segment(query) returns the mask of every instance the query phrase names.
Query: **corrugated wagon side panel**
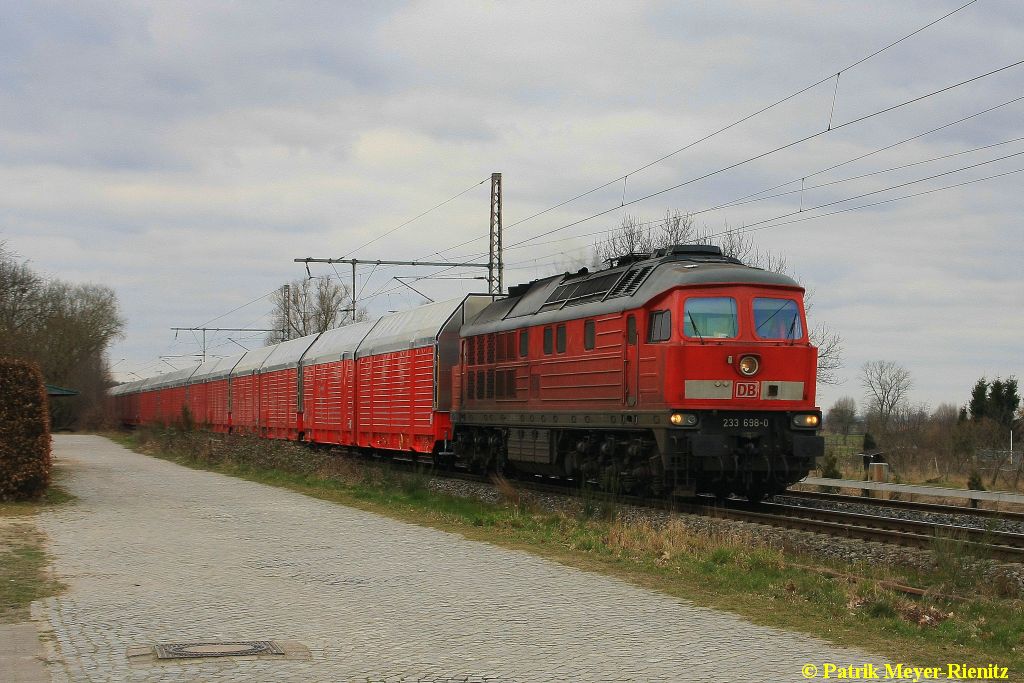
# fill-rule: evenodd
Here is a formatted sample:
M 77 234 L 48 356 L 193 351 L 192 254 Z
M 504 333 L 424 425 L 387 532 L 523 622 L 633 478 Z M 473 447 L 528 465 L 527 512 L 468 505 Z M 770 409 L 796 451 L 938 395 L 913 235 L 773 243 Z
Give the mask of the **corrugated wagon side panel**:
M 257 408 L 257 389 L 254 375 L 250 374 L 232 378 L 232 428 L 243 431 L 250 431 L 256 428 Z
M 359 377 L 358 399 L 359 419 L 359 446 L 428 453 L 432 451 L 435 439 L 433 406 L 434 394 L 434 351 L 432 346 L 362 357 L 357 362 Z
M 355 400 L 353 383 L 355 367 L 355 363 L 349 359 L 307 367 L 305 377 L 305 395 L 304 399 L 305 411 L 304 419 L 310 439 L 322 443 L 332 443 L 344 445 L 355 445 Z
M 276 438 L 297 438 L 298 425 L 296 408 L 297 400 L 296 369 L 291 368 L 264 373 L 261 377 L 262 395 L 261 409 L 263 413 L 261 424 L 265 429 L 268 436 Z
M 219 379 L 207 383 L 208 401 L 208 412 L 209 422 L 215 431 L 219 431 L 226 432 L 230 426 L 228 399 L 228 379 Z

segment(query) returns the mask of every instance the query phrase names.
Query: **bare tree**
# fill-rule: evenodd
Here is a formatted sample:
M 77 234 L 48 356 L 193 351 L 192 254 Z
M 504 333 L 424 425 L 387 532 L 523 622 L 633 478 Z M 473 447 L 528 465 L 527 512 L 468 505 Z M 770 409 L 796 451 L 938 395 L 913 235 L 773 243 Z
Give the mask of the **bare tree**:
M 856 419 L 856 410 L 857 408 L 855 399 L 849 396 L 840 398 L 836 401 L 826 415 L 826 423 L 830 429 L 834 432 L 842 434 L 845 442 Z
M 81 285 L 43 278 L 0 245 L 0 354 L 31 360 L 39 364 L 47 382 L 76 389 L 80 395 L 52 403 L 52 416 L 55 429 L 77 426 L 97 426 L 102 415 L 106 389 L 110 382 L 105 350 L 121 335 L 124 324 L 114 292 L 108 287 L 90 284 Z
M 283 340 L 281 331 L 268 334 L 266 343 L 271 344 L 320 332 L 364 320 L 367 316 L 365 309 L 353 310 L 350 288 L 343 283 L 327 278 L 311 278 L 302 280 L 295 280 L 283 286 L 272 295 L 272 326 L 283 331 Z
M 643 222 L 639 217 L 627 214 L 622 219 L 619 227 L 604 240 L 594 244 L 595 262 L 599 263 L 620 256 L 634 254 L 649 254 L 658 249 L 678 244 L 715 244 L 721 248 L 723 255 L 735 258 L 750 266 L 777 273 L 789 275 L 799 281 L 791 272 L 786 257 L 758 249 L 749 234 L 741 228 L 727 228 L 713 235 L 707 228 L 698 228 L 691 214 L 674 210 L 666 212 L 665 220 L 658 222 Z M 819 384 L 839 384 L 838 370 L 843 366 L 841 335 L 820 321 L 808 331 L 809 341 L 818 349 L 817 380 Z M 805 310 L 810 312 L 813 290 L 807 290 L 805 297 Z
M 893 361 L 875 360 L 864 364 L 861 369 L 861 383 L 865 390 L 865 397 L 870 410 L 878 420 L 879 430 L 883 435 L 890 434 L 894 419 L 905 405 L 913 384 L 910 372 Z

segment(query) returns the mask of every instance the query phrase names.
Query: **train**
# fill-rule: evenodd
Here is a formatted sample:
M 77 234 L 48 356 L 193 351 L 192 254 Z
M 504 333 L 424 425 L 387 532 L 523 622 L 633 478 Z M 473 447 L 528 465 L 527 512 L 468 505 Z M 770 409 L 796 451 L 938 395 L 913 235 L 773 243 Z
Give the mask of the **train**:
M 790 277 L 747 265 L 709 245 L 675 245 L 649 254 L 620 256 L 594 272 L 585 268 L 511 287 L 506 295 L 470 294 L 206 362 L 196 367 L 112 387 L 110 396 L 116 417 L 126 426 L 177 423 L 184 418 L 208 430 L 352 448 L 382 456 L 427 463 L 433 466 L 557 478 L 648 496 L 738 495 L 755 503 L 806 477 L 824 451 L 820 409 L 815 405 L 817 352 L 808 336 L 803 288 Z

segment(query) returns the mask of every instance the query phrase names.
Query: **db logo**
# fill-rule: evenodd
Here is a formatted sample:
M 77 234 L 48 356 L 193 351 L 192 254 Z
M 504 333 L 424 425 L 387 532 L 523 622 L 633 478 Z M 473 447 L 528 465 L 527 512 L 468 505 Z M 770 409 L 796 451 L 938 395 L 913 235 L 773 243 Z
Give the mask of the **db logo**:
M 740 399 L 738 398 L 754 399 L 758 398 L 759 390 L 759 382 L 735 382 L 735 398 Z

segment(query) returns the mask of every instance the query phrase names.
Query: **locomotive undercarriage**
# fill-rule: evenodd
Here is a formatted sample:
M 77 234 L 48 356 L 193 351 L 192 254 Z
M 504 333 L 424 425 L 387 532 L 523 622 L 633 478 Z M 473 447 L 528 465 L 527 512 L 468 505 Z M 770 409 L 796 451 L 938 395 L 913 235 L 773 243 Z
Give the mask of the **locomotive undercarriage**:
M 542 475 L 592 483 L 604 489 L 637 495 L 661 496 L 665 495 L 690 496 L 707 492 L 724 499 L 733 493 L 755 501 L 780 492 L 806 475 L 823 451 L 823 440 L 811 431 L 799 432 L 788 427 L 791 413 L 753 413 L 745 415 L 707 411 L 700 413 L 697 428 L 686 429 L 656 425 L 640 428 L 597 428 L 557 427 L 549 424 L 533 426 L 459 425 L 447 463 L 475 470 Z

